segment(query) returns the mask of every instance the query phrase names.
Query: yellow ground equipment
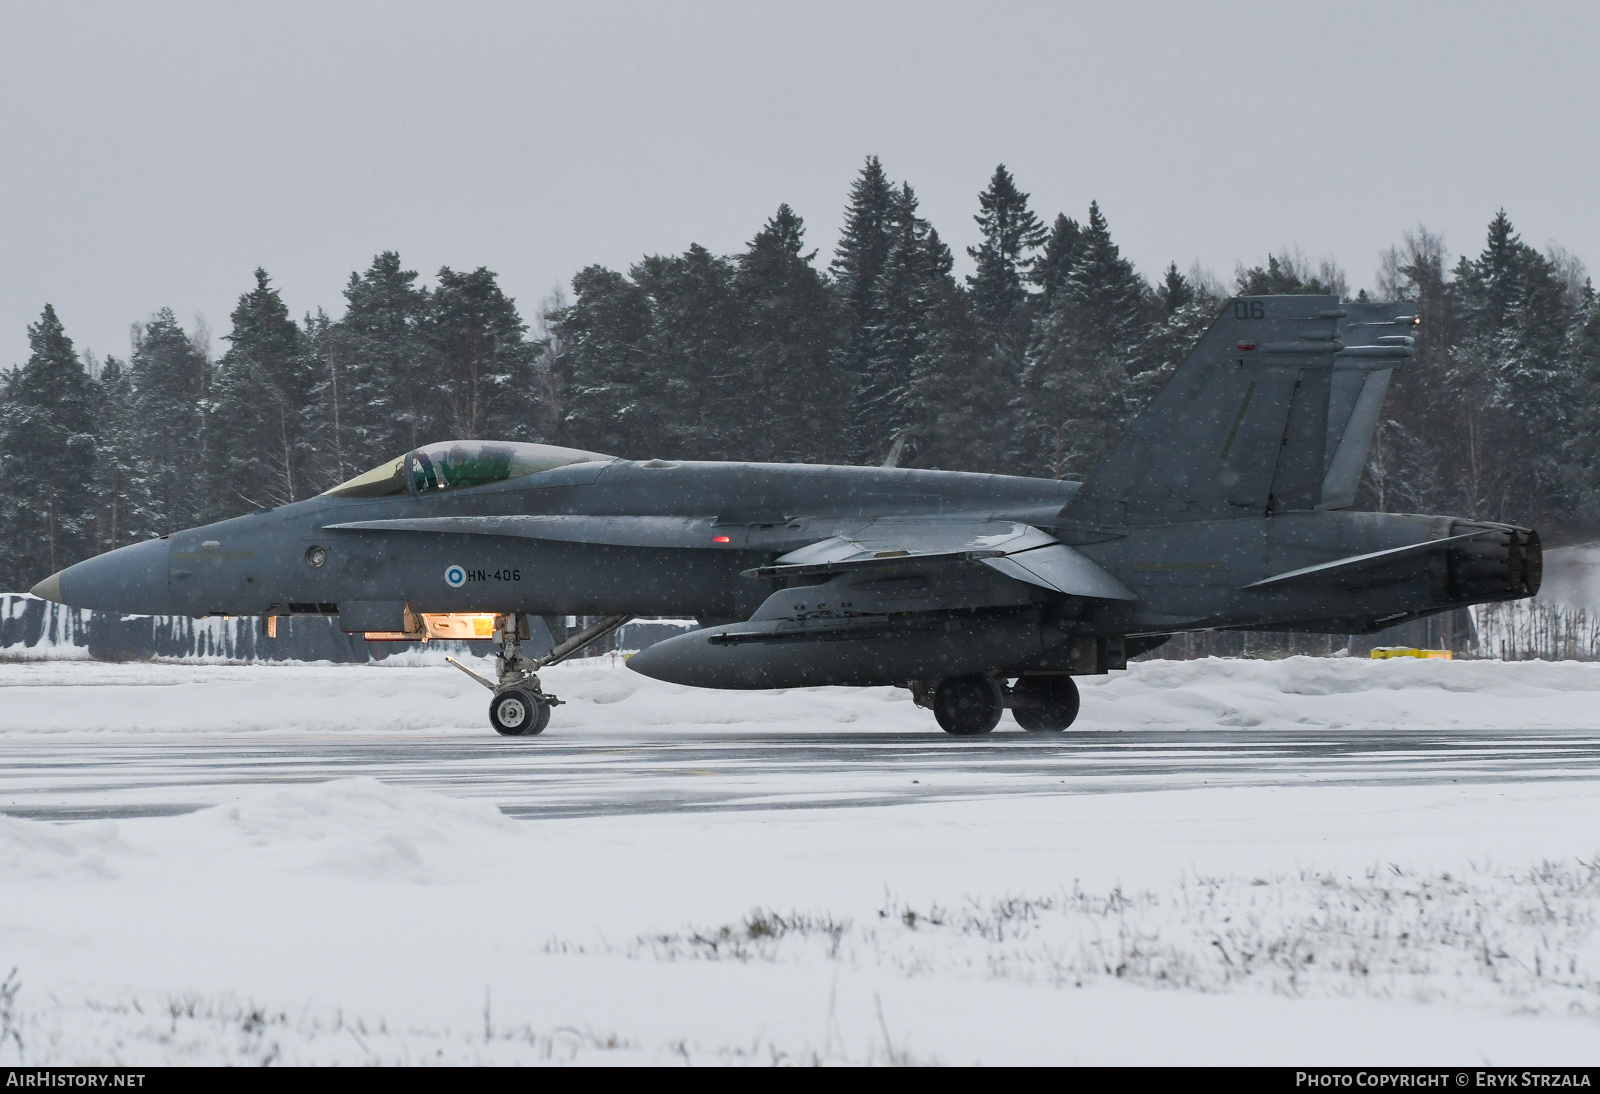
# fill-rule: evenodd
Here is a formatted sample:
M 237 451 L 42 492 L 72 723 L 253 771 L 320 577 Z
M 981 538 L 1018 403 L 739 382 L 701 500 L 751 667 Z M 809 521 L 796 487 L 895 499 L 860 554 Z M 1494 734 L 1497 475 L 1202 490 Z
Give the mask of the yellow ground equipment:
M 1375 647 L 1370 654 L 1371 659 L 1410 658 L 1451 660 L 1453 656 L 1450 650 L 1433 650 L 1408 647 Z

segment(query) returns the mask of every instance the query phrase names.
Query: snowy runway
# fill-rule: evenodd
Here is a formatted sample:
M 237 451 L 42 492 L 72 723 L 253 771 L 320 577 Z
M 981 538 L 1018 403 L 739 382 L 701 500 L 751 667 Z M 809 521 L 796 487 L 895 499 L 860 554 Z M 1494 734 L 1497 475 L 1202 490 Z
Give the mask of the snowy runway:
M 9 744 L 0 778 L 0 813 L 46 820 L 121 819 L 184 814 L 229 800 L 253 787 L 364 777 L 464 798 L 486 799 L 512 818 L 542 818 L 924 804 L 937 801 L 1137 792 L 1231 786 L 1432 785 L 1595 779 L 1600 776 L 1600 732 L 1581 730 L 1512 731 L 1479 729 L 1314 732 L 1298 730 L 1138 730 L 1109 734 L 1091 731 L 1031 738 L 1012 733 L 977 741 L 907 734 L 727 734 L 628 744 L 591 742 L 554 734 L 531 740 L 479 736 L 373 733 L 348 741 L 308 735 L 248 735 Z
M 1010 722 L 982 741 L 949 739 L 894 689 L 720 695 L 665 686 L 601 663 L 554 671 L 546 682 L 567 700 L 542 738 L 499 739 L 482 724 L 486 693 L 452 670 L 433 667 L 0 664 L 0 867 L 0 977 L 17 965 L 15 1003 L 0 1006 L 0 1061 L 917 1062 L 1592 1062 L 1600 1021 L 1600 665 L 1294 661 L 1157 663 L 1086 684 L 1081 722 L 1061 738 L 1028 737 Z

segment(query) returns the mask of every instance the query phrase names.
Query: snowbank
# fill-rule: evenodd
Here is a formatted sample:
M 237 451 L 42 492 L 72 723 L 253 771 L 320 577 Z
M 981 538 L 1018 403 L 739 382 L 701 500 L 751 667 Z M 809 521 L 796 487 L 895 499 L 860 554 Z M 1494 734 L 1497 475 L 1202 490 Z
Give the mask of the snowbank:
M 1274 661 L 1211 658 L 1192 661 L 1149 661 L 1131 665 L 1128 672 L 1078 679 L 1083 697 L 1082 717 L 1074 728 L 1109 729 L 1139 727 L 1203 728 L 1272 726 L 1380 729 L 1390 727 L 1474 727 L 1479 728 L 1594 727 L 1600 694 L 1600 662 L 1493 661 L 1292 657 Z
M 918 1063 L 1532 1063 L 1587 1062 L 1600 1016 L 1600 875 L 1590 854 L 1544 860 L 1557 815 L 1594 832 L 1592 793 L 1544 789 L 1437 791 L 1201 791 L 876 810 L 520 824 L 438 794 L 356 780 L 257 791 L 187 817 L 59 826 L 18 820 L 0 827 L 0 963 L 21 971 L 0 989 L 0 1063 Z M 1463 860 L 1490 828 L 1521 841 L 1519 861 Z M 1263 849 L 1285 840 L 1315 862 L 1286 867 Z M 1178 839 L 1189 868 L 1147 854 Z M 1319 846 L 1299 829 L 1339 829 L 1339 844 Z M 1093 865 L 1121 862 L 1119 883 Z
M 504 851 L 507 838 L 525 834 L 492 804 L 388 785 L 363 777 L 297 786 L 244 796 L 235 804 L 204 809 L 172 827 L 198 846 L 229 857 L 254 856 L 271 862 L 276 868 L 326 874 L 346 881 L 397 878 L 433 883 L 460 876 L 467 863 L 481 863 Z
M 1600 663 L 1387 660 L 1297 657 L 1276 661 L 1214 659 L 1137 662 L 1125 672 L 1078 679 L 1084 702 L 1075 730 L 1269 728 L 1591 728 L 1600 705 Z M 488 692 L 450 666 L 428 665 L 416 654 L 367 665 L 223 665 L 45 662 L 0 665 L 0 733 L 121 732 L 485 732 Z M 544 674 L 545 685 L 567 703 L 555 711 L 550 733 L 624 736 L 766 731 L 785 733 L 932 733 L 932 716 L 914 706 L 905 690 L 825 688 L 759 692 L 717 692 L 661 683 L 627 671 L 620 658 L 609 656 L 559 665 Z M 1018 731 L 1009 717 L 1001 729 Z

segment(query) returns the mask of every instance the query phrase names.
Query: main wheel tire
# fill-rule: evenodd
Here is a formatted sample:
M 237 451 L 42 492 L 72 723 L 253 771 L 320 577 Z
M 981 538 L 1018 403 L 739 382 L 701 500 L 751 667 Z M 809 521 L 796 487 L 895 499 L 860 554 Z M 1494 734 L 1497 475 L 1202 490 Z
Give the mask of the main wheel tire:
M 990 677 L 978 675 L 942 679 L 934 691 L 932 704 L 937 723 L 949 734 L 963 736 L 974 736 L 990 733 L 998 723 L 1004 711 L 1004 697 L 999 683 Z
M 541 733 L 547 725 L 550 717 L 550 706 L 527 692 L 516 689 L 510 689 L 496 694 L 491 702 L 489 714 L 492 725 L 500 735 L 516 736 L 535 735 Z
M 1024 677 L 1012 688 L 1013 714 L 1019 726 L 1031 733 L 1060 732 L 1068 728 L 1078 715 L 1080 707 L 1080 695 L 1075 683 L 1070 676 L 1047 676 L 1043 677 Z

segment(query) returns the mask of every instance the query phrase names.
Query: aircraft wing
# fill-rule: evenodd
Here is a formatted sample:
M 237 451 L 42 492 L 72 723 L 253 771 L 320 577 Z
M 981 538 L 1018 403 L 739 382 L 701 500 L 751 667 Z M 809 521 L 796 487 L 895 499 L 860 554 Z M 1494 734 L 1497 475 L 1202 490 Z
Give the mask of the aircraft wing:
M 907 521 L 878 520 L 850 533 L 836 535 L 779 557 L 773 564 L 747 571 L 751 577 L 793 577 L 880 568 L 901 570 L 917 562 L 977 561 L 1013 579 L 1064 594 L 1103 599 L 1134 600 L 1138 597 L 1116 578 L 1080 553 L 1033 526 L 1011 522 Z
M 1073 548 L 1059 543 L 1044 546 L 999 557 L 983 559 L 984 564 L 1010 577 L 1062 593 L 1090 598 L 1132 601 L 1139 598 L 1114 576 Z

